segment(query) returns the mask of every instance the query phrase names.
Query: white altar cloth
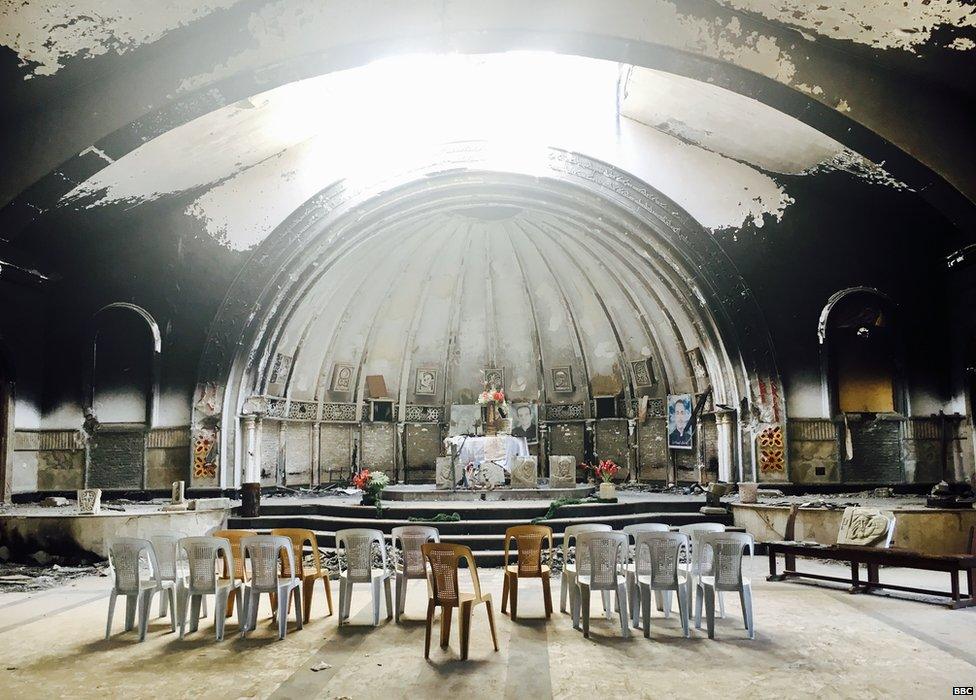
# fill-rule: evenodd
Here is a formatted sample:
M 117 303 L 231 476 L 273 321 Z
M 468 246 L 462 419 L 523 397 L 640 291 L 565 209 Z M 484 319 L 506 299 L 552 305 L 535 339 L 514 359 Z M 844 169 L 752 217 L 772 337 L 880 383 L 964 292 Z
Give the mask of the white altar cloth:
M 450 455 L 452 443 L 458 449 L 458 464 L 461 469 L 472 462 L 478 468 L 484 461 L 492 462 L 500 466 L 509 475 L 516 464 L 517 457 L 526 457 L 530 455 L 526 438 L 520 438 L 507 435 L 495 436 L 455 436 L 445 439 L 446 452 Z

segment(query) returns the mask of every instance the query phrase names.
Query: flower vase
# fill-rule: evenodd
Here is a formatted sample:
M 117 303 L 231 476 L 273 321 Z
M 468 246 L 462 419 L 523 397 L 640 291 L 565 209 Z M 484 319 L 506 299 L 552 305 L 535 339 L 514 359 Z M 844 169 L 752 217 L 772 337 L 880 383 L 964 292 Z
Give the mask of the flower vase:
M 495 436 L 497 433 L 497 422 L 498 418 L 496 405 L 490 402 L 487 406 L 487 412 L 485 428 L 485 434 L 489 436 Z
M 612 500 L 616 498 L 616 487 L 612 482 L 607 481 L 600 483 L 599 492 L 599 499 L 604 500 Z

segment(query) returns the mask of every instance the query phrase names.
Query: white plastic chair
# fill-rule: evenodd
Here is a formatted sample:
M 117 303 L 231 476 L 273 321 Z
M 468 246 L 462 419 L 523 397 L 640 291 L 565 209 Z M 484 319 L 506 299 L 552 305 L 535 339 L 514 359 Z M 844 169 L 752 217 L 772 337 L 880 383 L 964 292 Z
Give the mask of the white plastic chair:
M 670 532 L 670 526 L 663 523 L 639 523 L 623 527 L 622 531 L 628 534 L 630 538 L 629 557 L 630 561 L 627 566 L 627 593 L 634 625 L 636 626 L 641 602 L 636 583 L 635 566 L 634 562 L 636 537 L 639 532 Z M 656 606 L 658 610 L 669 610 L 670 605 L 665 609 L 661 592 L 655 591 Z
M 688 563 L 688 567 L 692 582 L 692 591 L 697 590 L 697 579 L 701 574 L 712 575 L 712 567 L 713 559 L 711 550 L 703 548 L 700 543 L 703 535 L 712 532 L 725 532 L 726 526 L 720 523 L 693 523 L 678 527 L 678 531 L 689 536 L 691 549 Z M 724 597 L 721 592 L 717 590 L 716 595 L 718 604 L 719 616 L 724 619 L 725 615 Z M 690 618 L 694 611 L 693 600 L 688 612 Z
M 681 553 L 688 554 L 689 539 L 686 534 L 667 532 L 642 532 L 637 534 L 635 557 L 636 584 L 640 591 L 643 631 L 646 638 L 650 637 L 650 606 L 651 592 L 665 591 L 677 593 L 678 605 L 684 637 L 689 637 L 689 615 L 691 591 L 691 577 L 680 565 Z M 633 615 L 633 625 L 638 627 L 636 611 Z
M 181 561 L 178 543 L 185 536 L 177 532 L 162 532 L 150 535 L 148 539 L 152 542 L 160 569 L 160 575 L 163 581 L 172 581 L 177 591 L 181 590 L 179 583 L 186 575 L 186 568 L 185 561 Z M 168 596 L 160 596 L 158 617 L 162 618 L 166 615 Z M 206 598 L 201 601 L 201 618 L 207 617 Z
M 230 595 L 235 595 L 238 623 L 240 627 L 243 621 L 240 582 L 232 578 L 226 579 L 217 577 L 216 562 L 218 555 L 225 559 L 227 569 L 233 572 L 234 560 L 229 540 L 215 537 L 187 537 L 179 540 L 179 548 L 188 562 L 189 572 L 180 595 L 180 639 L 184 636 L 188 606 L 190 610 L 189 628 L 192 633 L 198 630 L 201 603 L 207 595 L 213 595 L 215 599 L 214 616 L 216 637 L 217 641 L 223 640 L 225 623 L 227 615 L 227 602 Z
M 393 613 L 391 582 L 391 572 L 388 564 L 383 533 L 379 530 L 363 528 L 354 528 L 336 531 L 336 551 L 345 550 L 345 566 L 343 570 L 340 557 L 340 611 L 338 624 L 341 625 L 349 619 L 353 584 L 366 583 L 371 585 L 373 604 L 373 625 L 379 625 L 381 588 L 385 588 L 387 619 L 392 619 Z M 379 546 L 382 568 L 378 571 L 372 567 L 372 546 L 375 542 Z
M 279 639 L 286 637 L 290 595 L 294 597 L 295 619 L 299 630 L 303 628 L 302 579 L 295 575 L 283 576 L 279 575 L 280 552 L 284 551 L 287 561 L 286 572 L 296 572 L 296 565 L 292 542 L 289 537 L 270 535 L 259 535 L 245 538 L 241 541 L 243 556 L 250 561 L 250 580 L 245 584 L 244 609 L 244 623 L 241 629 L 241 638 L 245 637 L 247 632 L 256 628 L 260 594 L 265 593 L 272 594 L 272 599 L 277 606 L 276 615 L 278 626 Z
M 609 593 L 615 591 L 622 636 L 630 637 L 630 629 L 626 590 L 626 565 L 629 536 L 622 532 L 591 531 L 580 533 L 576 536 L 577 568 L 575 585 L 570 592 L 570 601 L 574 628 L 579 630 L 581 616 L 583 635 L 589 638 L 590 596 L 593 590 Z
M 708 638 L 714 638 L 715 596 L 718 591 L 738 591 L 742 607 L 744 624 L 750 639 L 755 639 L 755 630 L 752 603 L 751 581 L 743 576 L 742 570 L 743 550 L 748 546 L 751 558 L 754 552 L 754 539 L 749 533 L 730 532 L 705 533 L 701 539 L 701 546 L 710 550 L 713 557 L 713 573 L 709 575 L 702 574 L 698 580 L 695 608 L 695 627 L 701 629 L 702 600 L 706 608 Z
M 111 540 L 109 547 L 109 560 L 114 576 L 113 588 L 110 595 L 105 638 L 110 638 L 115 605 L 118 596 L 123 595 L 126 599 L 125 631 L 133 630 L 136 614 L 138 610 L 139 641 L 145 641 L 152 598 L 158 592 L 163 593 L 169 598 L 170 608 L 171 630 L 176 632 L 176 608 L 175 583 L 163 580 L 160 574 L 160 567 L 152 544 L 149 540 L 122 537 Z M 144 581 L 141 564 L 144 552 L 149 569 L 149 579 Z
M 563 567 L 560 576 L 560 612 L 567 613 L 567 597 L 571 589 L 575 585 L 578 560 L 577 552 L 577 561 L 571 564 L 569 560 L 571 541 L 575 541 L 580 534 L 591 532 L 612 532 L 612 526 L 604 524 L 580 524 L 566 527 L 563 534 L 562 547 L 562 555 Z
M 402 526 L 393 528 L 391 532 L 393 549 L 400 552 L 400 567 L 394 561 L 396 590 L 395 622 L 399 624 L 400 616 L 404 614 L 407 585 L 407 581 L 413 579 L 422 579 L 428 583 L 428 596 L 430 592 L 427 564 L 421 549 L 422 545 L 429 542 L 440 543 L 439 532 L 436 527 L 426 526 Z

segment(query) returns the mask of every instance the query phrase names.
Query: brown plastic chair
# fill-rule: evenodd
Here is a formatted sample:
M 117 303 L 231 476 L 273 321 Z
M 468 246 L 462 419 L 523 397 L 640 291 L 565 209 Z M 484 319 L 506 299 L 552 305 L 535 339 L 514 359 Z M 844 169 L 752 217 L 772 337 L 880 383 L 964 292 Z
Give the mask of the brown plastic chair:
M 225 563 L 222 578 L 232 578 L 245 584 L 248 577 L 242 550 L 241 541 L 248 537 L 257 536 L 258 532 L 237 529 L 217 531 L 211 537 L 224 538 L 229 541 L 233 560 L 233 577 L 227 572 Z M 226 614 L 229 618 L 233 614 L 234 606 L 234 596 L 229 596 L 227 604 Z
M 432 576 L 433 595 L 428 601 L 425 642 L 425 659 L 429 659 L 430 641 L 435 610 L 438 605 L 442 610 L 440 644 L 441 648 L 447 648 L 450 634 L 452 610 L 459 607 L 460 658 L 465 661 L 468 657 L 472 607 L 485 602 L 494 648 L 498 652 L 498 645 L 493 614 L 491 594 L 482 594 L 476 565 L 471 549 L 465 546 L 445 543 L 427 543 L 422 545 L 421 549 L 431 568 Z M 466 561 L 470 572 L 474 593 L 460 592 L 458 584 L 458 565 L 461 558 Z
M 299 571 L 299 577 L 302 581 L 303 587 L 302 593 L 304 622 L 308 622 L 310 617 L 312 596 L 315 582 L 321 578 L 325 591 L 329 616 L 333 615 L 333 603 L 329 576 L 329 572 L 321 568 L 321 558 L 314 531 L 306 529 L 290 528 L 276 528 L 271 530 L 271 535 L 288 537 L 292 543 L 296 559 L 296 567 Z M 306 569 L 303 554 L 305 543 L 310 544 L 313 555 L 314 567 Z M 282 559 L 282 572 L 285 577 L 291 576 L 287 560 Z
M 548 541 L 550 563 L 553 555 L 553 535 L 551 527 L 540 525 L 520 525 L 508 528 L 505 533 L 504 556 L 504 574 L 501 613 L 506 614 L 506 604 L 510 603 L 512 620 L 517 620 L 518 582 L 520 578 L 540 578 L 542 581 L 546 618 L 550 618 L 552 613 L 552 603 L 550 585 L 550 566 L 542 563 L 542 550 L 544 541 Z M 510 545 L 513 538 L 516 544 L 517 560 L 516 564 L 509 564 Z

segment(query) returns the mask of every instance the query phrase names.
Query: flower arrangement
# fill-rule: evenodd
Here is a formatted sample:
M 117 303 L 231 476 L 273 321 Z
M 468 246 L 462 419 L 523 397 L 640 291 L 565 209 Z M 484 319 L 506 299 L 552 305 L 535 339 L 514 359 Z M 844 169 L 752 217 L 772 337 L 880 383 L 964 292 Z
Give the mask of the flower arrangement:
M 503 391 L 496 389 L 487 389 L 478 396 L 478 403 L 481 405 L 487 405 L 491 404 L 498 405 L 504 405 L 506 402 L 506 398 Z
M 610 483 L 617 474 L 620 468 L 611 460 L 601 460 L 597 467 L 593 467 L 594 474 L 601 479 L 603 483 Z
M 389 476 L 381 472 L 373 473 L 368 469 L 362 469 L 352 477 L 352 482 L 355 487 L 363 491 L 363 505 L 375 504 L 378 515 L 382 513 L 381 494 L 384 488 L 389 485 L 390 481 Z

